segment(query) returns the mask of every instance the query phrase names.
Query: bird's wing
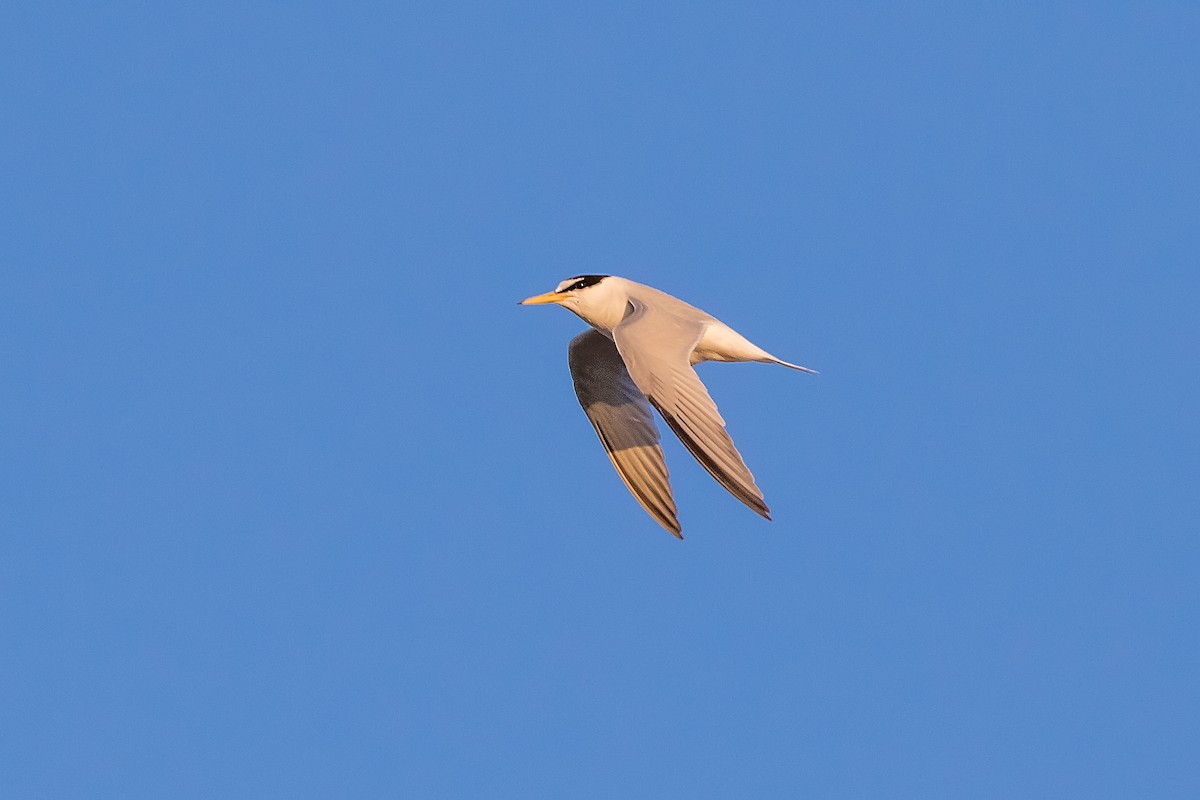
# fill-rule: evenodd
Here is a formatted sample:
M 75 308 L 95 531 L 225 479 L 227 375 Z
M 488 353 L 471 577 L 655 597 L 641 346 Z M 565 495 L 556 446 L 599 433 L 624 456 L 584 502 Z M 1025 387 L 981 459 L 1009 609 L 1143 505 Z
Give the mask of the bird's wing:
M 589 330 L 574 338 L 569 345 L 568 359 L 577 396 L 619 475 L 635 498 L 652 517 L 675 536 L 682 537 L 659 436 L 648 401 L 631 379 L 622 358 L 611 340 L 595 330 Z
M 693 455 L 719 483 L 738 499 L 763 517 L 770 519 L 770 512 L 757 485 L 725 429 L 723 418 L 691 365 L 690 357 L 707 324 L 703 319 L 690 319 L 684 315 L 656 309 L 631 299 L 632 311 L 613 331 L 614 341 L 633 381 L 655 407 Z

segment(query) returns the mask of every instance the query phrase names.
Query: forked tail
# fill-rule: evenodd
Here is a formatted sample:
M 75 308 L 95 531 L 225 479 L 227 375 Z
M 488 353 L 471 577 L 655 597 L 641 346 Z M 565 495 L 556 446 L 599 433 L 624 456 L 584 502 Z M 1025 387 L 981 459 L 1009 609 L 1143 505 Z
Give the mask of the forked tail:
M 772 357 L 771 362 L 796 370 L 806 373 L 816 375 L 820 374 L 817 370 L 791 363 Z

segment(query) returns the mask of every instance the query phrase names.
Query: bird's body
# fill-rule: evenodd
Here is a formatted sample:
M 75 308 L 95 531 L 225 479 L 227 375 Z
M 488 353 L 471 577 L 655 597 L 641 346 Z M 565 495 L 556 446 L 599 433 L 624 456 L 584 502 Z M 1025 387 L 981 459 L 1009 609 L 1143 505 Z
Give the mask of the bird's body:
M 554 291 L 526 299 L 523 304 L 555 303 L 570 309 L 593 328 L 571 340 L 569 362 L 578 397 L 623 481 L 649 514 L 677 537 L 681 534 L 657 431 L 648 408 L 652 405 L 697 459 L 728 491 L 763 517 L 771 519 L 761 492 L 726 432 L 723 420 L 691 365 L 705 361 L 775 363 L 809 373 L 813 370 L 780 360 L 707 313 L 657 289 L 614 276 L 587 275 L 563 281 Z

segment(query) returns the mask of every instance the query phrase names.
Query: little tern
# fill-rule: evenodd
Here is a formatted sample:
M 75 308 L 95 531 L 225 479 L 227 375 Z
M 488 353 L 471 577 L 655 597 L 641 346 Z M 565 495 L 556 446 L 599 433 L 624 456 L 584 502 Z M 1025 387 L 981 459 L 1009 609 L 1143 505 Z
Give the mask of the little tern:
M 775 357 L 707 313 L 657 289 L 615 276 L 579 275 L 561 282 L 555 290 L 520 301 L 522 305 L 557 304 L 571 311 L 592 327 L 570 341 L 568 361 L 577 396 L 621 479 L 648 514 L 677 538 L 683 538 L 660 441 L 649 407 L 653 406 L 701 465 L 732 495 L 767 520 L 771 514 L 757 485 L 725 429 L 725 422 L 692 366 L 704 361 L 773 363 L 815 375 L 816 371 Z

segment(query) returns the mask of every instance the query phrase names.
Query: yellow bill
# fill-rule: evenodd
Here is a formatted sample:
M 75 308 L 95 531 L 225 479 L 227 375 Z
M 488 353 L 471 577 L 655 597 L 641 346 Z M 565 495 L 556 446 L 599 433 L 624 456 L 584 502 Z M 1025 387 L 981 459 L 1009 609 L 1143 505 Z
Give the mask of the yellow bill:
M 555 292 L 548 292 L 543 294 L 533 296 L 523 300 L 518 304 L 526 305 L 547 304 L 560 302 L 565 295 Z

